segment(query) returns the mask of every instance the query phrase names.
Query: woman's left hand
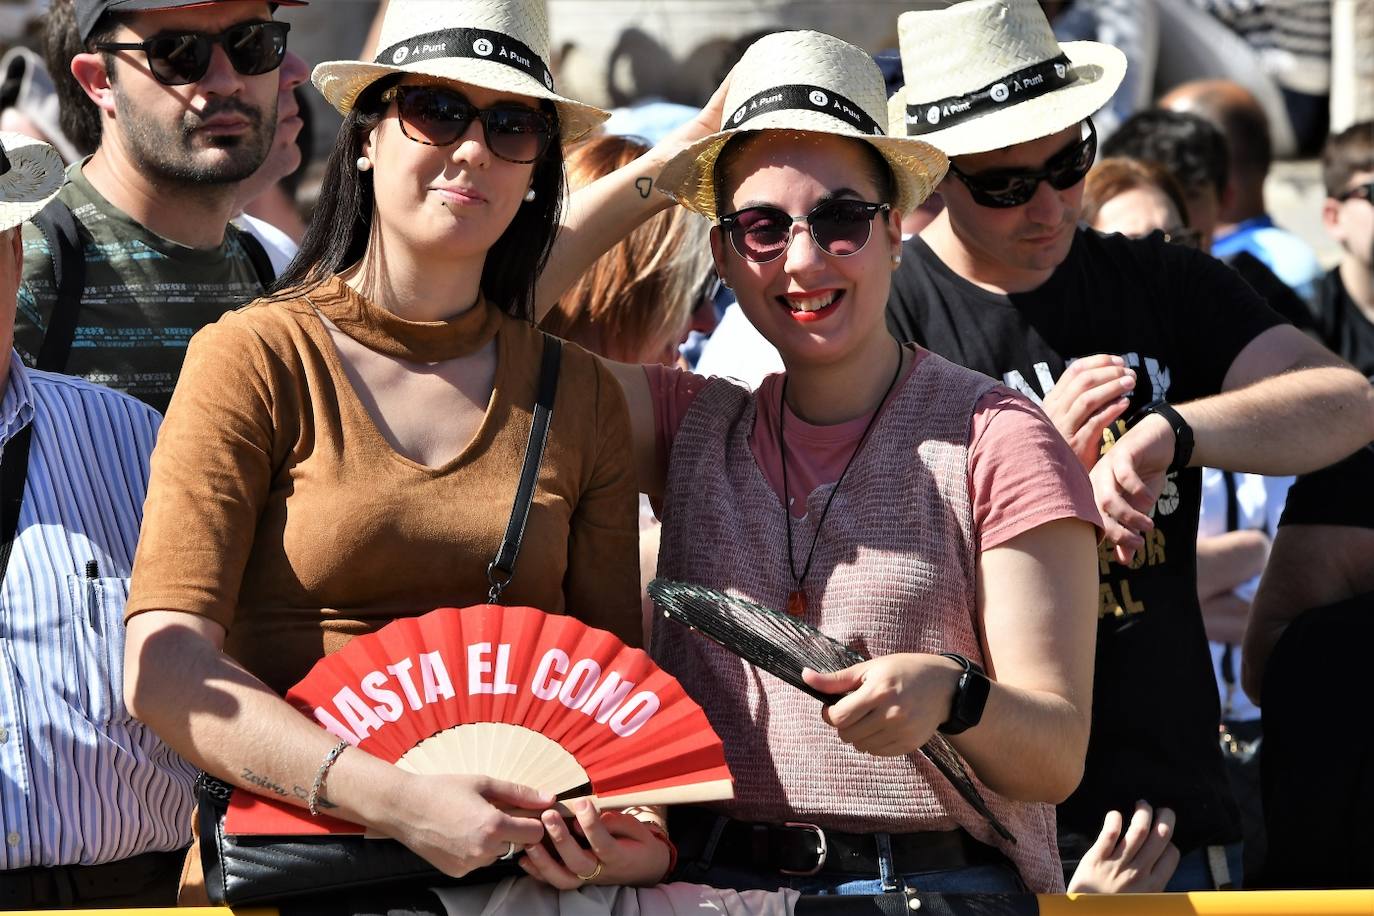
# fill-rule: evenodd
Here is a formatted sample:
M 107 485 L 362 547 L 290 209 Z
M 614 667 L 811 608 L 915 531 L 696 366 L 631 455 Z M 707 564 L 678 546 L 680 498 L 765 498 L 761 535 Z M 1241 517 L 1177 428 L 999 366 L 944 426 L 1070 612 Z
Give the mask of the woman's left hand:
M 533 877 L 562 890 L 573 890 L 585 884 L 647 886 L 657 883 L 665 877 L 669 866 L 668 846 L 637 818 L 616 811 L 598 812 L 590 802 L 578 801 L 569 805 L 576 818 L 575 824 L 591 848 L 585 848 L 579 843 L 569 824 L 554 810 L 543 812 L 542 820 L 554 853 L 539 843 L 526 849 L 526 855 L 519 860 L 521 867 Z
M 841 739 L 858 750 L 878 756 L 898 756 L 913 753 L 929 740 L 949 714 L 962 667 L 956 662 L 938 655 L 903 653 L 872 659 L 833 673 L 821 673 L 806 668 L 802 676 L 810 686 L 827 693 L 848 695 L 822 710 L 822 718 L 836 729 Z

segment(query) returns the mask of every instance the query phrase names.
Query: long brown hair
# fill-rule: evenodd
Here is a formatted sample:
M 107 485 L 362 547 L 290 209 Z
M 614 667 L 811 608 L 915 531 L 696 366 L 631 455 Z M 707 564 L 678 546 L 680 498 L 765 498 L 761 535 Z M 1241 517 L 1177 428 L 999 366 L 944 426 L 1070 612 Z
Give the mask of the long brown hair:
M 604 357 L 627 362 L 659 361 L 677 345 L 700 298 L 711 267 L 708 239 L 709 226 L 704 219 L 679 206 L 653 216 L 594 263 L 567 292 L 542 322 L 544 330 L 575 342 Z M 566 160 L 569 188 L 577 189 L 633 161 L 650 148 L 637 138 L 601 134 L 568 149 Z

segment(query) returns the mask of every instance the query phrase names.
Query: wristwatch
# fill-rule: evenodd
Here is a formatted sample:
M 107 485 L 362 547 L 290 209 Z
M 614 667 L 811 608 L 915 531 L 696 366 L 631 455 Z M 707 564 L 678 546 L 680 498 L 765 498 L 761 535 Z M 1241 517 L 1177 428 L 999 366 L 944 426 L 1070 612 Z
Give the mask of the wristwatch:
M 1152 402 L 1144 407 L 1136 417 L 1131 425 L 1135 425 L 1151 414 L 1156 414 L 1166 420 L 1175 435 L 1174 456 L 1168 468 L 1169 473 L 1188 467 L 1194 448 L 1194 435 L 1191 427 L 1176 409 L 1164 400 L 1160 399 Z
M 978 724 L 981 720 L 990 690 L 990 681 L 981 667 L 962 655 L 954 653 L 939 653 L 961 664 L 964 668 L 957 685 L 948 719 L 937 727 L 944 735 L 957 735 Z

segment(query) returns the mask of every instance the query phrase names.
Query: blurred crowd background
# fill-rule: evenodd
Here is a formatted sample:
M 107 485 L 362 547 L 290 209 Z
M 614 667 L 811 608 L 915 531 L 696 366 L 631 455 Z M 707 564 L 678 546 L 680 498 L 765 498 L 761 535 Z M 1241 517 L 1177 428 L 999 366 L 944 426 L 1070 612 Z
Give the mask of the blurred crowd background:
M 1061 40 L 1094 39 L 1121 47 L 1131 60 L 1127 79 L 1109 109 L 1096 118 L 1104 140 L 1122 120 L 1184 82 L 1213 78 L 1235 81 L 1253 93 L 1267 114 L 1276 162 L 1266 186 L 1266 203 L 1276 222 L 1310 244 L 1325 267 L 1336 263 L 1340 253 L 1321 226 L 1322 183 L 1317 156 L 1327 135 L 1374 116 L 1374 0 L 1041 0 Z M 812 27 L 868 48 L 878 59 L 894 91 L 901 83 L 896 30 L 897 15 L 906 10 L 948 6 L 951 0 L 547 0 L 559 82 L 574 97 L 618 112 L 608 130 L 654 140 L 702 104 L 747 45 L 763 32 Z M 42 133 L 70 160 L 82 153 L 57 130 L 57 103 L 49 80 L 34 66 L 42 59 L 42 22 L 50 0 L 0 0 L 0 52 L 6 53 L 0 96 L 4 127 Z M 310 63 L 352 56 L 371 45 L 384 0 L 330 0 L 301 8 L 283 8 L 276 16 L 292 24 L 291 49 Z M 303 219 L 292 227 L 301 232 L 311 212 L 324 153 L 338 126 L 338 115 L 314 92 L 303 86 L 298 92 L 309 119 L 301 141 L 304 162 L 289 186 Z

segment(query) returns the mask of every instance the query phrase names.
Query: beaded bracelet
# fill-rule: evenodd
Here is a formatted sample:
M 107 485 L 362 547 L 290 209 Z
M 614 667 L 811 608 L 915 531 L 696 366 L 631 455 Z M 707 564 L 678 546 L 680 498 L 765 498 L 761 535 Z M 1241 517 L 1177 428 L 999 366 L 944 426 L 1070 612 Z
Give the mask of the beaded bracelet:
M 327 774 L 344 750 L 351 746 L 347 741 L 341 741 L 327 753 L 318 769 L 308 797 L 308 811 L 311 816 L 319 816 L 318 804 L 325 785 Z

